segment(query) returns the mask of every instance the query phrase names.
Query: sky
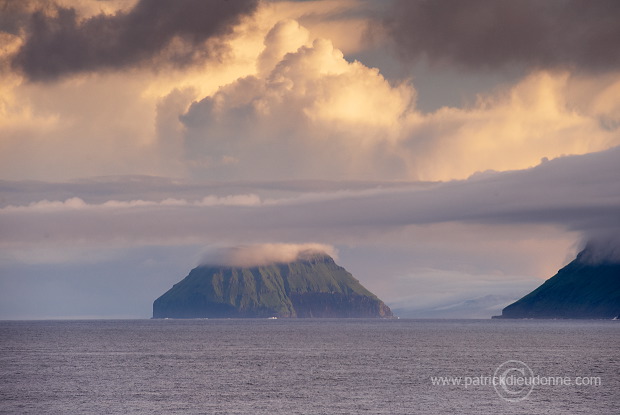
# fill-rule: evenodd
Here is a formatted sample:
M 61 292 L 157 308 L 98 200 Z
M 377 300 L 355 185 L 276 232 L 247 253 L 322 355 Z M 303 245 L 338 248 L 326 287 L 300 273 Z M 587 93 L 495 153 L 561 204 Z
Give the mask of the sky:
M 426 316 L 469 300 L 480 301 L 489 316 L 542 283 L 571 260 L 588 240 L 599 241 L 603 256 L 618 256 L 620 215 L 620 3 L 614 0 L 482 1 L 310 1 L 0 0 L 0 319 L 95 318 L 150 318 L 154 300 L 205 260 L 216 261 L 225 253 L 251 252 L 254 262 L 259 257 L 287 258 L 309 246 L 325 250 L 387 304 L 407 316 Z

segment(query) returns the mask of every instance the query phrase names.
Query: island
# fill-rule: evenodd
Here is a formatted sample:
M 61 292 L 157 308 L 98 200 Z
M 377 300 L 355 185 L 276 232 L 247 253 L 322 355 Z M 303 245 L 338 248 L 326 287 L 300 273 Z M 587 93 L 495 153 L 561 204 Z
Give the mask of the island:
M 323 253 L 313 253 L 287 263 L 274 263 L 260 266 L 246 267 L 203 265 L 194 268 L 186 277 L 153 302 L 153 318 L 279 318 L 392 318 L 393 314 L 389 307 L 367 289 L 345 269 L 335 263 L 332 257 Z
M 614 252 L 605 254 L 592 245 L 587 245 L 572 262 L 559 270 L 557 274 L 546 281 L 539 287 L 522 298 L 504 308 L 501 315 L 492 318 L 522 319 L 527 318 L 558 319 L 618 319 L 620 315 L 620 262 Z

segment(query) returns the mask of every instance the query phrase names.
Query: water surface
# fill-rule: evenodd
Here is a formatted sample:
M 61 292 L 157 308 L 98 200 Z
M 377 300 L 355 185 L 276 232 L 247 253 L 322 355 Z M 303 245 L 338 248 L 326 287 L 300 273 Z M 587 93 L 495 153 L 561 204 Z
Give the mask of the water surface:
M 620 361 L 617 350 L 620 333 L 620 322 L 608 321 L 536 320 L 288 320 L 244 319 L 240 320 L 158 320 L 22 321 L 0 322 L 0 414 L 414 414 L 496 414 L 500 413 L 559 414 L 620 414 Z M 536 385 L 524 401 L 509 402 L 501 397 L 492 385 L 433 385 L 431 377 L 491 378 L 499 365 L 509 360 L 522 361 L 538 376 L 584 377 L 600 379 L 600 385 Z

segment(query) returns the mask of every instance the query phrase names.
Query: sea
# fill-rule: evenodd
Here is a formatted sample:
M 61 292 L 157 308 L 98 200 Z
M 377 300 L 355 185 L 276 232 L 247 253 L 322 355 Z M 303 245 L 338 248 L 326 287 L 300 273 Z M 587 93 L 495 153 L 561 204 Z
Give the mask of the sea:
M 376 319 L 260 319 L 143 320 L 0 321 L 0 414 L 431 414 L 620 414 L 620 321 L 582 320 L 438 320 Z

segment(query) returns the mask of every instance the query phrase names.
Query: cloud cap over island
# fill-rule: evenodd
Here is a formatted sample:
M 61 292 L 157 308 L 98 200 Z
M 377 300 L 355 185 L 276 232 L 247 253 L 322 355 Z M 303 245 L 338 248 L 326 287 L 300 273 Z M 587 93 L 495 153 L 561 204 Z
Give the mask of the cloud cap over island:
M 327 255 L 333 258 L 337 258 L 337 252 L 333 246 L 313 243 L 295 244 L 268 243 L 268 244 L 241 245 L 237 246 L 213 248 L 206 252 L 200 262 L 200 265 L 213 266 L 244 267 L 253 267 L 281 263 L 287 263 L 310 258 L 315 255 Z

